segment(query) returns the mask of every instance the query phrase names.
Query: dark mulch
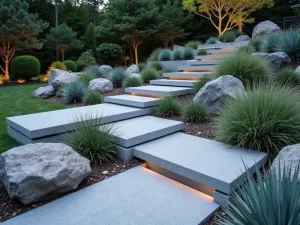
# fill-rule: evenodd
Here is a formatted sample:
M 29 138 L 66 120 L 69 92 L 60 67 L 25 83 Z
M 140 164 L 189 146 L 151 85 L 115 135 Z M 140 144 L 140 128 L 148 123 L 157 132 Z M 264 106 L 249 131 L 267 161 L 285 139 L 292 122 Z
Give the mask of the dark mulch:
M 0 89 L 1 87 L 6 88 L 4 87 L 18 86 L 31 85 L 38 84 L 42 84 L 45 82 L 35 81 L 26 81 L 25 83 L 21 84 L 20 84 L 15 81 L 11 81 L 11 82 L 0 85 Z
M 77 190 L 84 188 L 111 177 L 123 172 L 136 166 L 141 165 L 142 161 L 135 159 L 129 162 L 124 162 L 120 160 L 116 160 L 106 163 L 105 163 L 100 166 L 92 166 L 92 172 L 80 185 Z M 8 195 L 2 183 L 0 183 L 0 222 L 6 221 L 11 218 L 24 213 L 33 209 L 41 206 L 54 200 L 70 194 L 71 193 L 63 194 L 59 195 L 54 199 L 42 201 L 38 203 L 26 206 L 16 200 L 11 200 Z

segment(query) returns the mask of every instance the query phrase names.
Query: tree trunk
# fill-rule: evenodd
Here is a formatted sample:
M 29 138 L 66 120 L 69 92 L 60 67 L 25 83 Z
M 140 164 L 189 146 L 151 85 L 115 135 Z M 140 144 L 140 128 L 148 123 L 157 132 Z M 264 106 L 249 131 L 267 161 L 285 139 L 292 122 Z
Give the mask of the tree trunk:
M 242 32 L 243 28 L 243 24 L 242 23 L 238 23 L 238 30 Z
M 62 62 L 64 62 L 64 58 L 65 52 L 63 51 L 61 51 L 62 57 Z
M 133 46 L 135 55 L 135 64 L 137 65 L 139 63 L 138 58 L 138 45 L 134 44 Z
M 55 24 L 57 28 L 58 25 L 58 0 L 55 0 Z M 59 61 L 59 51 L 57 47 L 56 50 L 56 60 Z
M 164 41 L 164 46 L 167 50 L 168 46 L 168 42 L 166 41 Z
M 5 57 L 5 76 L 4 74 L 5 78 L 5 79 L 9 80 L 10 79 L 9 70 L 9 57 Z

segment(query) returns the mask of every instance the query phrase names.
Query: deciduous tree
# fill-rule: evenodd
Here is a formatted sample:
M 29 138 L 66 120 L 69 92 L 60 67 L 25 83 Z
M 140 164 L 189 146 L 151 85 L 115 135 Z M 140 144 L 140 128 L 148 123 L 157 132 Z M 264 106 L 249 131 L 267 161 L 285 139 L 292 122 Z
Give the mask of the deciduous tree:
M 269 7 L 273 6 L 273 0 L 183 0 L 183 5 L 185 9 L 196 14 L 208 19 L 217 30 L 219 35 L 221 35 L 227 31 L 232 29 L 237 26 L 241 29 L 242 25 L 245 23 L 249 23 L 254 22 L 254 18 L 251 18 L 250 15 L 253 12 L 263 8 L 265 6 Z

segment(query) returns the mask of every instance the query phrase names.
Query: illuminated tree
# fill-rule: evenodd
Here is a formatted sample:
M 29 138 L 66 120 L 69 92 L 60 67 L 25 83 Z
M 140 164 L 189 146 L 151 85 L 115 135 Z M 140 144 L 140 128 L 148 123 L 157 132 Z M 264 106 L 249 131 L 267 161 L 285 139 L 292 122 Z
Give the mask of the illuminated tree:
M 212 24 L 218 31 L 218 34 L 221 35 L 227 31 L 232 29 L 238 26 L 241 30 L 244 23 L 250 23 L 254 22 L 254 18 L 251 18 L 250 15 L 253 12 L 263 8 L 264 6 L 271 7 L 274 5 L 273 0 L 183 0 L 183 5 L 185 9 L 209 20 Z

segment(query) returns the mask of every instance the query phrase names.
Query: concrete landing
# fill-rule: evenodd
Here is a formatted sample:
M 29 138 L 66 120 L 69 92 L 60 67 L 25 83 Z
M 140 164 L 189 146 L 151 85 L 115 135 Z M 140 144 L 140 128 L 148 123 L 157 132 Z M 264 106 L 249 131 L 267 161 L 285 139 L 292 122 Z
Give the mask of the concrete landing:
M 152 85 L 157 85 L 168 86 L 185 87 L 193 87 L 194 83 L 198 82 L 195 80 L 175 80 L 171 79 L 173 80 L 167 79 L 158 79 L 156 80 L 151 80 L 150 83 Z
M 102 123 L 109 123 L 140 116 L 150 114 L 153 112 L 153 108 L 148 108 L 142 109 L 105 103 L 97 105 L 74 108 L 52 111 L 13 117 L 6 118 L 6 122 L 8 126 L 21 133 L 31 139 L 38 138 L 65 132 L 68 131 L 73 130 L 76 123 L 75 119 L 97 119 L 102 117 Z
M 159 97 L 157 98 L 176 96 L 183 95 L 187 94 L 192 93 L 193 89 L 192 88 L 182 87 L 176 87 L 160 86 L 148 85 L 150 86 L 133 87 L 125 88 L 125 92 L 127 93 L 131 93 L 133 95 L 143 96 L 152 97 Z
M 153 107 L 157 105 L 160 99 L 156 98 L 147 97 L 130 95 L 119 95 L 115 96 L 109 96 L 104 98 L 104 102 L 109 103 L 117 104 L 122 105 L 130 106 L 134 107 L 143 108 Z
M 163 73 L 162 77 L 169 78 L 177 80 L 192 79 L 199 79 L 203 78 L 210 77 L 212 73 L 210 72 L 172 72 L 170 73 Z
M 194 71 L 203 72 L 213 72 L 216 66 L 214 65 L 208 65 L 192 66 L 187 65 L 183 66 L 179 66 L 178 69 L 179 71 L 190 72 Z
M 195 181 L 227 194 L 230 194 L 231 190 L 236 188 L 245 178 L 245 169 L 244 164 L 248 167 L 251 173 L 255 172 L 255 164 L 260 168 L 267 160 L 267 154 L 255 151 L 252 151 L 227 145 L 222 143 L 182 133 L 177 133 L 156 140 L 151 142 L 134 147 L 133 154 L 136 157 L 157 165 L 163 168 Z
M 3 225 L 52 225 L 56 224 L 63 225 L 138 225 L 142 224 L 153 225 L 201 225 L 211 218 L 214 212 L 219 208 L 218 204 L 214 203 L 211 197 L 167 178 L 142 167 L 136 167 L 113 177 L 59 199 L 50 203 L 9 220 L 3 223 Z

